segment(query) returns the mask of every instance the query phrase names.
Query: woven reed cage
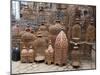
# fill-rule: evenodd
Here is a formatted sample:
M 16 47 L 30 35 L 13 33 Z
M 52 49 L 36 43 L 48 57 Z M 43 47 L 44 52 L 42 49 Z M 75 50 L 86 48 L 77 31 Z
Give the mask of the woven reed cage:
M 21 62 L 23 63 L 27 63 L 29 61 L 27 60 L 28 54 L 28 49 L 27 51 L 26 47 L 22 47 L 24 48 L 21 50 Z
M 80 53 L 78 45 L 77 44 L 75 45 L 74 46 L 71 54 L 72 58 L 72 65 L 74 68 L 78 68 L 80 65 Z
M 31 45 L 28 51 L 28 62 L 34 62 L 35 58 L 35 53 L 32 47 Z
M 54 61 L 54 63 L 60 66 L 67 64 L 67 60 L 68 54 L 67 56 L 68 52 L 67 54 L 68 48 L 68 40 L 65 33 L 63 32 L 65 31 L 61 31 L 56 38 L 55 44 L 54 48 L 55 47 Z
M 24 7 L 26 8 L 23 8 L 21 12 L 23 19 L 30 19 L 30 20 L 35 18 L 35 14 L 34 16 L 32 9 L 28 7 Z
M 29 49 L 26 49 L 26 47 L 22 47 L 24 48 L 21 50 L 21 62 L 24 63 L 30 63 L 34 62 L 35 57 L 35 53 L 32 47 L 31 48 L 31 45 Z
M 51 41 L 50 43 L 47 50 L 45 50 L 45 63 L 49 64 L 49 65 L 53 63 L 54 61 L 54 50 L 51 44 Z
M 55 25 L 51 25 L 49 28 L 50 35 L 49 36 L 50 41 L 51 39 L 52 45 L 54 48 L 55 41 L 57 36 L 62 29 L 65 31 L 66 30 L 64 26 L 62 25 L 61 25 L 60 21 L 56 21 L 56 24 Z
M 81 38 L 81 28 L 79 24 L 75 24 L 72 28 L 72 38 Z
M 24 46 L 28 48 L 29 48 L 31 42 L 33 42 L 36 38 L 37 37 L 33 34 L 29 32 L 24 32 L 21 37 L 21 43 L 22 41 L 21 45 L 22 47 L 21 48 Z
M 94 26 L 89 24 L 86 30 L 86 41 L 89 42 L 93 42 L 95 39 L 96 35 L 95 32 L 96 34 L 95 27 Z
M 42 35 L 43 34 L 39 34 L 37 37 L 37 39 L 33 42 L 33 46 L 35 51 L 35 55 L 36 59 L 35 57 L 36 62 L 38 60 L 44 60 L 45 52 L 46 48 L 47 50 L 48 44 L 46 40 Z M 38 59 L 37 60 L 37 58 L 38 58 Z

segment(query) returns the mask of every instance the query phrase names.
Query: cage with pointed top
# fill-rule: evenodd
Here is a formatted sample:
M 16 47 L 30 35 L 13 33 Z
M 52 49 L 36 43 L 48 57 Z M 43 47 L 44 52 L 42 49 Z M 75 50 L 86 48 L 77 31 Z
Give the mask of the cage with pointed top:
M 53 63 L 54 61 L 54 50 L 50 42 L 50 46 L 49 44 L 48 49 L 45 50 L 45 63 L 49 65 Z
M 68 40 L 66 36 L 66 35 L 63 30 L 61 31 L 60 32 L 56 38 L 55 44 L 54 48 L 55 46 L 54 59 L 54 64 L 61 66 L 68 64 L 67 63 L 67 61 L 68 57 L 67 59 L 68 55 Z

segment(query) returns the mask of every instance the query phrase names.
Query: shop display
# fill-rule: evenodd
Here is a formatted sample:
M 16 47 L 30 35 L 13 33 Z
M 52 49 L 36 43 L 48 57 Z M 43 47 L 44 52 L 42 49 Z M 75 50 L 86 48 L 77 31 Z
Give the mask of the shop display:
M 44 2 L 24 1 L 20 1 L 12 0 L 11 13 L 11 50 L 12 68 L 12 72 L 13 74 L 28 73 L 47 72 L 56 71 L 77 70 L 90 69 L 94 69 L 96 68 L 95 64 L 97 63 L 93 60 L 96 60 L 95 55 L 96 57 L 96 8 L 95 6 L 85 5 L 70 4 L 52 3 Z M 15 66 L 17 65 L 18 67 Z M 16 69 L 17 67 L 17 71 Z

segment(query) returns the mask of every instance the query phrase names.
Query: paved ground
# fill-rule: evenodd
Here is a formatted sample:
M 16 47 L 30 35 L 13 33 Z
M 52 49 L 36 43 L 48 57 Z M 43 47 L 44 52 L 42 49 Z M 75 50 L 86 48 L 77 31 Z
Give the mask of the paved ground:
M 78 70 L 82 69 L 80 70 L 89 69 L 95 69 L 96 68 L 95 65 L 96 67 L 95 62 L 95 53 L 96 52 L 92 51 L 92 61 L 88 60 L 81 61 L 81 65 L 80 68 L 76 69 L 75 69 L 71 66 L 70 62 L 65 66 L 61 67 L 57 66 L 52 64 L 53 65 L 48 65 L 44 63 L 35 63 L 37 62 L 31 63 L 21 63 L 20 61 L 16 62 L 12 61 L 12 74 L 25 73 L 30 73 L 41 72 L 45 72 L 58 71 L 63 71 L 74 70 Z
M 65 66 L 61 67 L 54 65 L 48 65 L 44 63 L 22 63 L 19 61 L 17 62 L 12 62 L 12 74 L 23 73 L 27 73 L 40 72 L 46 72 L 50 71 L 48 72 L 53 71 L 64 71 L 73 70 L 86 69 L 95 69 L 95 63 L 90 61 L 86 61 L 82 62 L 80 68 L 79 69 L 75 69 L 69 64 L 68 64 Z

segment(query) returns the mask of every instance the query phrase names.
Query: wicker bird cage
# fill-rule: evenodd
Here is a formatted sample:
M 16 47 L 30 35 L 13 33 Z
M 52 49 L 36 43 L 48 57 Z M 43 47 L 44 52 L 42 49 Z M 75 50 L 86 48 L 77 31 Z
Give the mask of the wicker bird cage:
M 47 41 L 48 43 L 49 37 L 49 32 L 47 31 L 47 27 L 43 25 L 41 26 L 40 26 L 38 31 L 36 32 L 36 36 L 41 35 L 43 36 L 41 37 L 44 37 Z
M 80 25 L 78 21 L 77 20 L 75 25 L 73 25 L 72 30 L 72 38 L 81 38 L 81 29 Z
M 22 17 L 23 19 L 27 19 L 31 20 L 35 18 L 35 15 L 34 17 L 32 9 L 28 7 L 24 7 L 21 11 Z
M 28 59 L 28 49 L 27 51 L 26 47 L 22 47 L 24 48 L 21 50 L 21 62 L 23 63 L 27 63 L 28 62 L 27 57 Z
M 92 20 L 88 25 L 86 29 L 85 35 L 84 38 L 86 42 L 87 43 L 83 43 L 81 46 L 81 50 L 82 56 L 81 55 L 82 59 L 83 59 L 87 60 L 85 59 L 91 60 L 92 46 L 94 42 L 95 44 L 96 34 L 96 30 L 94 25 L 92 24 L 94 24 Z
M 47 50 L 45 50 L 45 63 L 49 64 L 49 65 L 53 63 L 54 61 L 54 49 L 52 48 L 51 41 L 49 44 L 51 45 L 49 45 Z
M 68 52 L 67 54 L 68 48 L 68 40 L 65 33 L 63 32 L 65 31 L 61 31 L 56 38 L 55 45 L 55 50 L 54 59 L 54 63 L 60 65 L 61 66 L 66 64 L 67 63 L 67 59 L 68 55 L 67 56 Z
M 96 31 L 94 26 L 90 24 L 89 24 L 86 30 L 85 39 L 86 43 L 84 43 L 81 47 L 83 53 L 82 58 L 85 59 L 91 60 L 92 47 L 92 43 L 95 43 Z
M 20 29 L 19 25 L 14 25 L 12 28 L 12 38 L 15 39 L 19 39 L 19 35 Z
M 25 32 L 21 37 L 21 40 L 22 44 L 20 45 L 24 46 L 23 45 L 28 48 L 29 48 L 29 43 L 34 41 L 36 38 L 37 37 L 33 34 L 29 32 Z
M 79 48 L 76 42 L 75 44 L 72 51 L 71 55 L 72 61 L 72 65 L 74 68 L 78 68 L 80 65 L 80 53 Z
M 52 45 L 54 48 L 55 41 L 57 36 L 62 29 L 65 31 L 66 30 L 64 26 L 62 25 L 61 25 L 60 21 L 57 20 L 55 25 L 51 25 L 49 28 L 50 35 L 49 36 L 50 41 L 51 39 Z
M 96 33 L 95 27 L 93 25 L 89 24 L 86 30 L 86 41 L 89 42 L 93 43 L 95 39 L 96 35 L 95 33 Z
M 28 51 L 28 62 L 34 62 L 35 57 L 35 53 L 32 47 L 31 45 Z
M 33 46 L 35 51 L 35 61 L 37 61 L 44 60 L 45 54 L 45 50 L 47 49 L 48 45 L 47 41 L 46 40 L 42 35 L 43 34 L 39 34 L 37 37 L 37 39 L 33 42 Z M 41 59 L 40 60 L 40 58 L 41 58 Z

